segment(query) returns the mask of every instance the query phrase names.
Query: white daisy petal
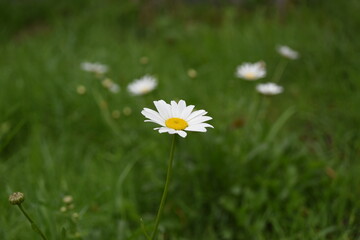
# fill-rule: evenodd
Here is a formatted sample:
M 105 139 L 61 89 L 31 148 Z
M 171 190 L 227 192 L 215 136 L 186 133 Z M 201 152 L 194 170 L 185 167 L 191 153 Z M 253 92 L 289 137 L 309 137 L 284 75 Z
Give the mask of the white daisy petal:
M 179 113 L 182 114 L 182 113 L 186 107 L 186 102 L 184 100 L 180 100 L 178 104 Z
M 144 109 L 141 113 L 146 117 L 158 123 L 159 123 L 159 124 L 164 126 L 165 122 L 165 121 L 160 115 L 160 114 L 150 109 Z
M 200 125 L 193 125 L 188 127 L 184 130 L 189 131 L 201 132 L 205 132 L 207 131 L 206 128 Z
M 172 130 L 166 127 L 162 127 L 157 129 L 159 132 L 160 133 L 170 132 L 168 131 Z
M 176 134 L 177 132 L 177 130 L 171 129 L 169 128 L 168 132 L 170 133 L 168 134 Z
M 187 121 L 191 121 L 191 119 L 192 119 L 199 116 L 205 115 L 207 112 L 204 110 L 199 110 L 197 111 L 196 111 L 190 114 L 188 118 L 186 118 Z
M 165 126 L 163 123 L 155 121 L 156 120 L 144 120 L 144 122 L 151 122 L 156 123 L 160 125 Z
M 184 138 L 188 135 L 187 134 L 185 131 L 177 131 L 177 134 Z
M 165 101 L 161 100 L 158 101 L 154 101 L 154 104 L 160 115 L 163 119 L 167 119 L 171 116 L 168 110 L 167 104 L 168 105 Z
M 208 121 L 212 119 L 212 117 L 206 116 L 199 116 L 201 117 L 196 117 L 187 122 L 190 124 L 196 124 Z
M 185 119 L 187 119 L 193 110 L 195 106 L 194 105 L 190 105 L 186 107 L 182 112 L 180 118 Z
M 171 107 L 172 117 L 179 117 L 179 110 L 178 105 L 175 101 L 171 101 Z
M 157 112 L 153 110 L 148 108 L 144 108 L 143 111 L 146 111 L 148 113 L 153 114 L 153 115 L 158 117 L 160 119 L 166 120 L 163 118 L 162 117 L 158 112 Z
M 188 131 L 193 131 L 204 132 L 208 131 L 206 129 L 206 127 L 215 128 L 211 125 L 206 123 L 202 123 L 198 124 L 192 125 L 186 128 L 185 130 Z

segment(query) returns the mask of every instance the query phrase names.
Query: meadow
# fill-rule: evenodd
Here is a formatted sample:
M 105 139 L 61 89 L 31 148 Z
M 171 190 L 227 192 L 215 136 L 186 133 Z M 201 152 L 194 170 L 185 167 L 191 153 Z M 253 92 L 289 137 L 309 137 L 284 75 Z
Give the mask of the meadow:
M 156 124 L 144 123 L 143 107 L 154 109 L 153 101 L 162 99 L 167 102 L 183 100 L 199 109 L 205 109 L 212 118 L 209 123 L 215 127 L 204 133 L 188 132 L 186 139 L 177 136 L 172 179 L 157 239 L 172 240 L 306 240 L 360 240 L 360 127 L 360 75 L 359 70 L 360 34 L 359 1 L 351 0 L 339 4 L 337 0 L 320 1 L 294 1 L 281 17 L 272 5 L 251 1 L 243 6 L 181 3 L 160 6 L 132 1 L 80 1 L 1 1 L 0 9 L 0 240 L 39 239 L 17 207 L 9 205 L 8 196 L 15 191 L 26 194 L 23 205 L 49 239 L 145 239 L 139 223 L 142 218 L 146 228 L 152 229 L 164 185 L 172 135 L 155 131 Z M 245 62 L 266 62 L 267 77 L 254 81 L 246 81 L 235 76 L 236 67 Z M 159 81 L 156 89 L 144 95 L 134 96 L 127 91 L 128 84 L 149 73 Z M 284 88 L 284 92 L 274 96 L 263 96 L 255 90 L 256 84 L 275 81 Z M 109 71 L 101 76 L 81 70 L 82 62 L 99 62 L 108 66 Z M 299 52 L 300 58 L 293 60 L 284 58 L 276 50 L 277 45 L 287 45 Z M 120 91 L 112 92 L 103 86 L 107 77 L 119 86 Z

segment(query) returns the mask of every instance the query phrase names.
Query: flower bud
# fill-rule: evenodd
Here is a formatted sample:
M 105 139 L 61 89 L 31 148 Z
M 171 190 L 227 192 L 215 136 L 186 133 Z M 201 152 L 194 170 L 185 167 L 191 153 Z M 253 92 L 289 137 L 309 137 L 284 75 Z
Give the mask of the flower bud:
M 14 193 L 9 196 L 9 200 L 10 204 L 15 205 L 19 205 L 25 200 L 24 195 L 24 194 L 20 192 L 16 192 Z

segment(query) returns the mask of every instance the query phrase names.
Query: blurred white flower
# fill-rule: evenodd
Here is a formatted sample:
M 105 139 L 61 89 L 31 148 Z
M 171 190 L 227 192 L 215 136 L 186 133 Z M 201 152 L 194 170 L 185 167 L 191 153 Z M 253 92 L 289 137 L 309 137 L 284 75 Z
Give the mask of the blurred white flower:
M 102 85 L 106 88 L 111 92 L 114 93 L 118 93 L 120 90 L 120 86 L 112 81 L 110 78 L 107 78 L 102 81 Z
M 150 92 L 156 88 L 157 84 L 157 79 L 152 76 L 148 75 L 146 75 L 139 79 L 135 79 L 132 83 L 129 84 L 127 88 L 130 93 L 134 95 L 142 95 L 147 93 Z
M 237 67 L 236 74 L 237 77 L 242 78 L 246 80 L 251 80 L 249 81 L 256 80 L 262 78 L 264 78 L 266 75 L 265 63 L 262 61 L 254 63 L 244 63 L 241 65 Z
M 106 79 L 102 80 L 102 83 L 103 87 L 108 88 L 110 88 L 112 86 L 113 82 L 110 78 L 104 78 Z
M 157 130 L 161 133 L 167 132 L 170 134 L 177 134 L 184 138 L 188 135 L 185 131 L 205 132 L 207 131 L 206 127 L 210 127 L 213 128 L 213 126 L 205 122 L 213 118 L 204 115 L 208 113 L 204 110 L 199 110 L 192 112 L 195 106 L 193 105 L 186 106 L 185 100 L 180 100 L 177 104 L 175 101 L 171 101 L 171 104 L 167 104 L 163 99 L 158 101 L 154 101 L 154 104 L 158 112 L 148 108 L 144 108 L 141 113 L 147 118 L 149 119 L 144 122 L 153 122 L 162 126 L 153 129 Z
M 278 53 L 284 57 L 291 59 L 293 59 L 294 60 L 299 58 L 299 53 L 296 51 L 287 46 L 283 45 L 281 45 L 277 47 L 277 49 Z
M 100 63 L 94 62 L 96 63 L 84 62 L 81 65 L 81 67 L 84 71 L 93 72 L 97 74 L 103 74 L 107 72 L 108 71 L 108 67 L 105 65 Z
M 73 197 L 71 195 L 67 195 L 63 197 L 63 201 L 65 204 L 69 204 L 73 202 Z
M 118 84 L 114 83 L 112 83 L 112 85 L 108 88 L 110 92 L 114 93 L 118 93 L 120 90 L 120 88 Z
M 283 92 L 283 87 L 271 82 L 268 83 L 260 84 L 259 83 L 256 87 L 256 90 L 260 93 L 266 95 L 275 95 L 279 94 Z

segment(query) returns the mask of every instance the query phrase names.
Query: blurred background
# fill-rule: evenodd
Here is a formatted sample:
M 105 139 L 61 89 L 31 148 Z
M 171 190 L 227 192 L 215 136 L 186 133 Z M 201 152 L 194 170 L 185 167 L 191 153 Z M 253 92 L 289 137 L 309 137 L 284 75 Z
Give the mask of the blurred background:
M 162 99 L 166 101 L 183 99 L 201 109 L 207 110 L 214 128 L 205 133 L 191 133 L 184 139 L 178 139 L 175 157 L 174 174 L 160 227 L 159 239 L 183 240 L 187 239 L 324 240 L 360 240 L 359 170 L 360 137 L 359 122 L 360 86 L 359 75 L 360 1 L 312 0 L 178 0 L 174 1 L 156 0 L 76 0 L 0 0 L 0 204 L 0 239 L 36 239 L 36 235 L 17 208 L 10 206 L 7 199 L 12 192 L 20 191 L 26 194 L 24 206 L 50 239 L 145 239 L 140 227 L 140 217 L 148 230 L 152 228 L 164 184 L 171 137 L 152 130 L 155 125 L 145 123 L 140 111 L 145 107 L 154 109 L 153 101 Z M 236 67 L 245 62 L 265 61 L 267 77 L 256 81 L 246 81 L 235 76 Z M 127 85 L 149 73 L 158 80 L 158 87 L 145 95 L 135 96 L 128 92 Z M 284 88 L 284 93 L 274 96 L 264 96 L 255 91 L 256 84 L 275 81 Z M 97 62 L 107 66 L 106 74 L 93 74 L 82 69 L 83 62 Z M 275 49 L 280 45 L 288 45 L 301 55 L 297 60 L 285 59 Z

